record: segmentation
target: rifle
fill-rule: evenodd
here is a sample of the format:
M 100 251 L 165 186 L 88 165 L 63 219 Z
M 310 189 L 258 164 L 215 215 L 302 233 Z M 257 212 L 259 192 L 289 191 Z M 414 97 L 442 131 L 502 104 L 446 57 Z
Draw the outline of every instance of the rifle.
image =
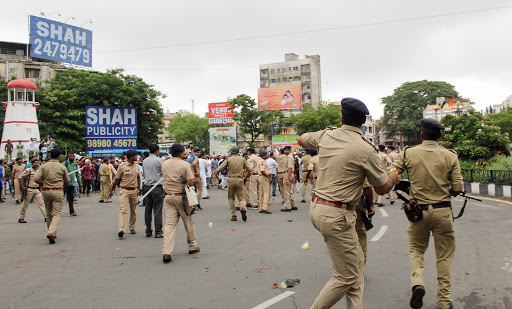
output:
M 468 196 L 467 196 L 465 191 L 457 195 L 465 198 L 464 204 L 463 205 L 459 213 L 454 219 L 457 219 L 461 217 L 464 213 L 465 208 L 469 199 L 475 200 L 481 202 L 483 200 Z
M 360 215 L 362 219 L 365 226 L 365 230 L 367 231 L 374 227 L 373 226 L 373 225 L 370 218 L 367 216 L 367 210 L 369 210 L 371 206 L 368 202 L 366 198 L 367 197 L 363 195 L 360 200 L 359 204 L 357 207 L 358 215 Z

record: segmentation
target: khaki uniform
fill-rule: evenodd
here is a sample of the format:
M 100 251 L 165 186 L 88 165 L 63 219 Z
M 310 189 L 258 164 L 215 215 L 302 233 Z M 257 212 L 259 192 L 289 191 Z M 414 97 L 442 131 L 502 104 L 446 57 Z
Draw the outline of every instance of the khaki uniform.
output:
M 361 129 L 353 126 L 344 125 L 339 129 L 302 134 L 303 147 L 320 149 L 319 154 L 319 169 L 317 182 L 313 194 L 317 199 L 311 203 L 310 216 L 313 225 L 323 236 L 331 259 L 333 263 L 334 274 L 324 287 L 313 304 L 312 308 L 329 308 L 346 295 L 347 308 L 363 308 L 362 300 L 364 285 L 363 269 L 364 265 L 364 256 L 355 230 L 356 210 L 353 205 L 357 205 L 362 194 L 363 182 L 367 176 L 369 183 L 375 186 L 382 186 L 389 180 L 386 172 L 381 169 L 374 147 L 363 135 Z M 343 203 L 341 208 L 322 204 L 323 200 Z
M 302 200 L 306 200 L 307 187 L 308 183 L 310 180 L 305 178 L 308 170 L 308 164 L 312 157 L 309 153 L 302 158 L 301 162 L 303 166 L 303 173 L 302 177 L 303 182 L 302 189 Z
M 391 163 L 396 161 L 399 157 L 399 155 L 396 151 L 392 150 L 388 155 L 388 159 Z M 392 189 L 388 194 L 388 195 L 392 201 L 395 201 L 397 198 L 395 193 Z M 401 180 L 401 178 L 398 179 Z
M 355 227 L 358 238 L 359 243 L 362 249 L 364 257 L 364 264 L 366 264 L 367 258 L 367 237 L 366 228 L 364 222 L 358 208 L 356 212 L 357 217 Z M 363 189 L 366 188 L 371 187 L 371 186 L 367 180 L 366 178 L 363 184 Z M 362 209 L 365 213 L 366 211 L 366 205 L 361 205 L 363 209 Z M 372 201 L 366 201 L 369 203 L 372 203 Z M 361 200 L 360 203 L 362 202 Z M 371 204 L 369 205 L 372 206 Z
M 272 180 L 271 176 L 270 179 L 266 176 L 263 175 L 262 170 L 267 174 L 265 175 L 270 175 L 270 170 L 265 160 L 260 159 L 258 166 L 259 174 L 258 178 L 259 190 L 260 210 L 267 211 L 269 210 L 270 193 Z
M 389 167 L 392 162 L 391 157 L 390 159 L 389 155 L 384 152 L 380 152 L 379 151 L 378 156 L 381 166 L 382 169 L 385 170 Z M 395 198 L 394 195 L 391 190 L 388 194 L 388 198 L 389 197 L 391 202 L 394 202 Z M 380 195 L 376 195 L 374 196 L 378 196 L 377 201 L 378 204 L 382 204 L 383 202 L 383 197 L 385 197 Z
M 192 171 L 195 177 L 195 184 L 197 192 L 197 199 L 200 203 L 202 197 L 203 187 L 203 180 L 200 175 L 199 160 L 200 159 L 196 156 L 194 160 L 192 166 L 191 164 Z
M 108 195 L 111 189 L 111 177 L 112 175 L 109 166 L 111 166 L 110 164 L 102 163 L 100 167 L 99 171 L 101 186 L 101 190 L 100 201 L 106 202 L 109 200 Z
M 287 167 L 286 169 L 287 163 L 287 159 L 286 154 L 282 153 L 276 156 L 276 162 L 278 163 L 277 176 L 278 183 L 279 189 L 284 203 L 285 200 L 284 189 L 284 178 L 287 172 Z
M 48 231 L 49 234 L 56 235 L 62 212 L 64 196 L 63 193 L 63 188 L 65 184 L 67 185 L 70 181 L 66 167 L 61 164 L 58 159 L 52 159 L 46 163 L 40 166 L 35 175 L 35 179 L 41 180 L 43 183 L 43 198 L 46 210 L 46 215 Z
M 447 203 L 451 201 L 451 196 L 449 192 L 450 183 L 454 191 L 463 191 L 463 181 L 457 156 L 453 150 L 448 150 L 441 146 L 435 141 L 425 140 L 422 144 L 412 148 L 408 148 L 400 154 L 399 159 L 393 163 L 400 175 L 407 168 L 409 172 L 411 184 L 411 196 L 423 209 L 423 220 L 409 223 L 408 233 L 410 250 L 409 254 L 411 266 L 411 286 L 425 285 L 423 276 L 424 268 L 424 254 L 428 247 L 431 231 L 434 237 L 437 265 L 438 290 L 437 301 L 440 308 L 448 308 L 453 301 L 450 293 L 451 267 L 455 250 L 455 237 L 452 211 L 451 207 L 438 207 L 440 203 Z
M 192 216 L 187 215 L 183 206 L 183 199 L 190 210 L 186 196 L 182 196 L 184 185 L 181 181 L 180 175 L 186 180 L 195 179 L 189 163 L 176 157 L 163 161 L 161 168 L 164 183 L 166 214 L 166 223 L 164 229 L 164 241 L 162 251 L 164 255 L 168 255 L 172 254 L 174 246 L 176 231 L 180 216 L 184 223 L 189 251 L 196 249 L 196 235 Z
M 312 193 L 315 188 L 318 175 L 319 157 L 317 154 L 310 159 L 308 166 L 308 170 L 310 170 L 312 171 L 310 175 L 311 179 L 312 189 L 311 187 L 311 191 Z
M 22 196 L 21 187 L 19 180 L 20 175 L 24 172 L 26 164 L 14 164 L 13 167 L 12 172 L 12 176 L 14 179 L 15 196 L 14 196 L 16 201 L 21 201 Z
M 19 177 L 23 182 L 25 177 L 28 177 L 29 181 L 28 180 L 27 194 L 21 208 L 19 219 L 24 219 L 29 204 L 32 199 L 33 198 L 40 210 L 44 218 L 46 218 L 46 214 L 44 202 L 42 196 L 42 194 L 39 189 L 39 185 L 34 181 L 36 172 L 33 168 L 29 168 L 19 175 Z
M 259 163 L 261 159 L 262 158 L 260 158 L 254 154 L 250 155 L 252 156 L 249 156 L 248 162 L 251 168 L 251 175 L 249 179 L 250 181 L 250 193 L 253 207 L 258 207 L 259 205 L 259 186 L 258 182 L 259 176 Z
M 250 172 L 251 168 L 246 160 L 242 157 L 236 154 L 234 154 L 225 160 L 217 169 L 218 174 L 224 170 L 224 169 L 228 168 L 228 200 L 230 207 L 232 216 L 236 217 L 235 196 L 238 200 L 238 204 L 241 210 L 247 211 L 245 196 L 244 191 L 244 171 Z
M 297 205 L 294 197 L 292 198 L 293 193 L 294 193 L 292 188 L 294 183 L 295 173 L 294 174 L 295 166 L 295 162 L 293 157 L 290 153 L 286 158 L 286 171 L 284 174 L 283 186 L 284 188 L 284 195 L 283 193 L 285 203 L 283 209 L 285 210 L 292 209 L 296 209 Z M 288 179 L 289 181 L 287 185 L 286 181 L 286 177 L 288 177 L 288 169 L 290 168 L 292 169 L 291 174 Z
M 130 207 L 130 213 L 129 230 L 135 230 L 136 216 L 136 209 L 137 197 L 139 192 L 138 188 L 139 188 L 138 180 L 140 179 L 140 169 L 139 165 L 135 163 L 131 165 L 127 163 L 119 166 L 117 171 L 116 178 L 120 180 L 119 186 L 121 187 L 119 201 L 120 205 L 119 222 L 119 231 L 126 232 L 127 208 Z

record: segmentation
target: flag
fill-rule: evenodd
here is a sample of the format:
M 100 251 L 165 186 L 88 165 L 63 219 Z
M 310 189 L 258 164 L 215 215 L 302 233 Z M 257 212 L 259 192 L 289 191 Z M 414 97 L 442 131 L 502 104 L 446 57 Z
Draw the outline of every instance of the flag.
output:
M 454 101 L 454 96 L 453 96 L 448 104 L 448 106 L 452 106 Z

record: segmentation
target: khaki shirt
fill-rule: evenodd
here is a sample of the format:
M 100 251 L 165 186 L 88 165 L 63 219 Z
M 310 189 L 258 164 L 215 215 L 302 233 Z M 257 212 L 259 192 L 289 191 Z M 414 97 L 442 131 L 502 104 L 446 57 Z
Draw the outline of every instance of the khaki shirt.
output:
M 268 165 L 265 160 L 261 159 L 260 160 L 258 164 L 258 172 L 260 176 L 263 176 L 262 171 L 264 171 L 266 173 L 267 177 L 270 176 L 270 169 Z
M 12 173 L 12 177 L 17 178 L 21 177 L 19 175 L 24 172 L 26 164 L 22 164 L 20 165 L 16 164 L 13 166 Z
M 313 193 L 326 200 L 347 203 L 351 205 L 357 205 L 361 197 L 363 184 L 366 176 L 371 185 L 378 186 L 382 186 L 387 182 L 388 178 L 386 173 L 380 166 L 376 151 L 371 142 L 364 137 L 361 130 L 355 126 L 343 125 L 341 128 L 333 130 L 324 130 L 316 132 L 303 134 L 302 139 L 305 148 L 319 148 L 320 152 L 318 156 L 319 164 L 318 179 Z
M 250 172 L 251 168 L 247 160 L 246 160 L 242 157 L 238 156 L 240 155 L 233 154 L 233 155 L 223 161 L 223 163 L 217 168 L 217 172 L 219 173 L 223 171 L 224 169 L 228 168 L 228 174 L 227 172 L 228 177 L 239 177 L 241 178 L 245 176 L 244 174 L 244 170 Z
M 258 174 L 259 172 L 259 162 L 261 159 L 257 156 L 254 154 L 253 154 L 249 156 L 248 162 L 251 168 L 251 174 Z
M 319 158 L 319 157 L 320 156 L 316 155 L 309 160 L 308 169 L 312 171 L 311 173 L 314 179 L 315 177 L 315 180 L 318 176 Z
M 100 180 L 102 176 L 103 177 L 108 177 L 110 182 L 111 175 L 110 168 L 109 169 L 109 164 L 103 163 L 102 163 L 99 170 Z
M 307 173 L 308 168 L 308 164 L 312 158 L 312 156 L 308 154 L 304 156 L 301 160 L 301 162 L 303 166 L 303 173 Z
M 449 191 L 450 183 L 454 191 L 463 191 L 463 180 L 457 155 L 455 151 L 447 149 L 441 146 L 435 141 L 429 140 L 425 140 L 422 144 L 405 150 L 399 154 L 399 159 L 392 164 L 398 170 L 399 175 L 407 168 L 411 184 L 411 193 L 413 198 L 420 204 L 433 204 L 450 201 L 451 197 Z
M 392 162 L 388 156 L 389 155 L 384 152 L 380 152 L 379 151 L 378 156 L 381 166 L 381 168 L 385 170 L 389 167 Z
M 38 184 L 34 181 L 37 170 L 35 170 L 32 168 L 27 168 L 29 169 L 25 169 L 19 176 L 19 178 L 22 178 L 29 177 L 28 187 L 37 188 L 35 187 L 39 188 L 39 184 Z
M 196 178 L 200 178 L 200 173 L 199 160 L 198 156 L 195 156 L 195 158 L 191 165 L 190 164 L 193 173 Z
M 118 171 L 118 170 L 116 170 L 112 164 L 108 164 L 108 166 L 110 173 L 110 181 L 112 181 L 112 180 L 116 175 Z M 119 164 L 118 168 L 119 170 L 119 165 L 120 166 Z
M 290 153 L 290 154 L 286 156 L 286 171 L 285 175 L 287 175 L 289 169 L 291 168 L 291 174 L 289 178 L 290 180 L 294 178 L 295 174 L 294 175 L 295 169 L 295 161 L 292 153 Z
M 399 157 L 399 154 L 395 151 L 391 151 L 388 155 L 388 157 L 391 161 L 392 162 L 396 161 Z
M 285 154 L 283 153 L 280 154 L 276 156 L 276 161 L 278 164 L 278 174 L 282 174 L 283 172 L 287 172 L 287 158 Z
M 43 182 L 43 188 L 63 188 L 65 183 L 69 183 L 70 179 L 66 167 L 60 163 L 58 159 L 52 159 L 46 163 L 40 166 L 36 173 L 35 178 Z
M 138 179 L 140 176 L 140 169 L 139 165 L 135 163 L 131 165 L 128 163 L 119 166 L 117 171 L 116 178 L 116 179 L 120 179 L 120 184 L 119 182 L 120 187 L 140 188 L 139 187 L 138 183 Z
M 164 179 L 164 191 L 169 194 L 176 193 L 182 193 L 184 186 L 181 180 L 180 175 L 186 180 L 190 180 L 195 178 L 190 167 L 190 163 L 177 157 L 173 157 L 164 161 L 161 166 L 162 175 Z

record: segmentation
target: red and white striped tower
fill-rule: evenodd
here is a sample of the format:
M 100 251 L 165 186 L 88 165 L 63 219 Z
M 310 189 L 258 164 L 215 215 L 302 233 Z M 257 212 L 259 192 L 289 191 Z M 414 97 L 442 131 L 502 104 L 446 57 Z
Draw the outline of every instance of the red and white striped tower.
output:
M 23 146 L 23 150 L 21 154 L 22 159 L 28 160 L 31 139 L 37 139 L 34 147 L 37 152 L 39 151 L 40 136 L 36 110 L 39 106 L 39 103 L 35 101 L 35 91 L 37 91 L 37 86 L 31 81 L 23 79 L 17 79 L 9 82 L 7 86 L 8 90 L 8 100 L 3 104 L 6 109 L 0 151 L 0 158 L 7 159 L 7 154 L 4 147 L 9 139 L 14 147 L 12 155 L 13 159 L 19 156 L 16 147 L 20 141 Z

